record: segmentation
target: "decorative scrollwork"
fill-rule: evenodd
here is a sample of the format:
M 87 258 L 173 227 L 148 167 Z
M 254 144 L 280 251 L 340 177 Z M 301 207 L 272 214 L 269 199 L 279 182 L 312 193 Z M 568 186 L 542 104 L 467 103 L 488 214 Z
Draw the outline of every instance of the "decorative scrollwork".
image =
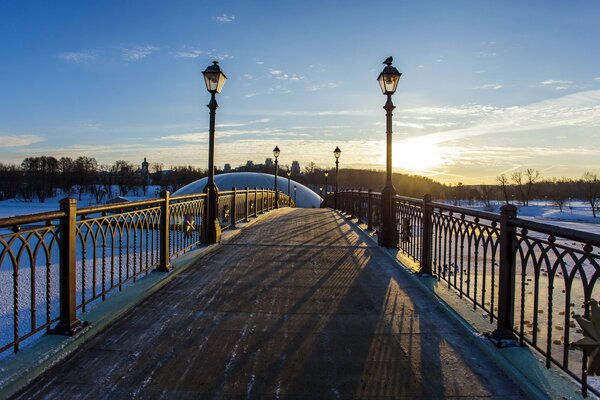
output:
M 588 357 L 588 364 L 585 372 L 589 375 L 600 375 L 600 309 L 597 301 L 591 299 L 590 304 L 590 320 L 576 314 L 574 318 L 580 326 L 584 337 L 578 341 L 571 344 L 572 347 L 582 350 Z
M 185 233 L 187 236 L 191 236 L 194 231 L 196 231 L 196 225 L 194 219 L 193 219 L 186 215 L 184 218 L 183 223 L 183 229 Z

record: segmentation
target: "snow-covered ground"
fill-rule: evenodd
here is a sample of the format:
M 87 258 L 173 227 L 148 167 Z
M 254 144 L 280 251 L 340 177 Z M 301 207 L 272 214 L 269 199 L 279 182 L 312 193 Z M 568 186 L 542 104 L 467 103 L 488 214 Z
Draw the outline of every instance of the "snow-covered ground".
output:
M 597 234 L 600 234 L 600 211 L 597 211 L 597 217 L 593 217 L 591 208 L 588 203 L 578 200 L 574 200 L 564 206 L 562 211 L 557 207 L 548 202 L 543 201 L 532 201 L 529 206 L 521 206 L 517 204 L 519 218 L 530 219 L 543 223 L 550 224 Z M 448 202 L 448 204 L 485 211 L 491 211 L 480 203 L 469 205 L 467 201 L 462 201 L 457 204 L 453 202 Z M 491 212 L 498 213 L 503 203 L 493 203 Z

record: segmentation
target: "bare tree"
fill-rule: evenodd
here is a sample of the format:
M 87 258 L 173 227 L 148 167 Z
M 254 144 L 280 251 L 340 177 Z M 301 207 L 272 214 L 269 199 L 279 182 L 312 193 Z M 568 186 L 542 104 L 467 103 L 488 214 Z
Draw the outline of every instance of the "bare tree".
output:
M 541 176 L 540 172 L 537 170 L 531 169 L 527 169 L 525 175 L 526 175 L 526 179 L 527 181 L 525 187 L 525 205 L 527 206 L 532 197 L 532 190 L 535 183 L 538 182 Z
M 491 202 L 494 198 L 496 194 L 496 189 L 494 186 L 490 185 L 481 185 L 477 188 L 483 200 L 486 207 L 490 207 L 491 206 Z
M 512 174 L 511 175 L 511 179 L 516 188 L 519 195 L 520 200 L 523 205 L 526 206 L 528 205 L 527 202 L 523 180 L 523 175 L 521 171 L 517 171 Z
M 600 182 L 596 173 L 594 173 L 587 171 L 589 172 L 585 172 L 581 180 L 583 198 L 589 203 L 592 209 L 592 214 L 595 219 L 596 216 L 596 208 L 598 207 L 600 191 Z
M 496 180 L 504 197 L 505 201 L 506 204 L 510 204 L 509 197 L 509 182 L 507 177 L 503 174 L 502 174 L 498 176 L 497 175 Z
M 559 180 L 553 179 L 551 183 L 552 183 L 552 188 L 549 196 L 553 204 L 559 207 L 560 212 L 562 212 L 564 207 L 567 203 L 569 197 L 568 185 L 572 182 L 567 178 L 564 177 Z

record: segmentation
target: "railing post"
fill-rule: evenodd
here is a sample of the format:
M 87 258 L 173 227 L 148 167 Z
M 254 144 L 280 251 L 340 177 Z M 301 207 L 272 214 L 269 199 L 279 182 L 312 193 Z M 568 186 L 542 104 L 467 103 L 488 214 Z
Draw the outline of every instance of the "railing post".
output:
M 161 205 L 161 213 L 159 231 L 160 229 L 160 262 L 157 270 L 161 272 L 167 272 L 171 269 L 170 260 L 170 195 L 169 191 L 161 191 L 161 197 L 165 200 Z M 202 222 L 203 226 L 205 224 L 206 214 Z M 207 201 L 206 197 L 204 201 Z
M 257 196 L 258 190 L 256 186 L 254 189 L 254 216 L 257 217 L 258 215 L 258 194 Z
M 231 226 L 232 228 L 236 228 L 236 218 L 237 220 L 236 214 L 237 208 L 236 204 L 236 200 L 237 192 L 235 187 L 233 187 L 232 190 L 233 191 L 231 207 L 230 208 Z
M 249 220 L 249 189 L 246 185 L 245 190 L 245 222 L 248 222 Z
M 421 230 L 422 238 L 421 261 L 419 274 L 432 275 L 432 254 L 433 232 L 433 209 L 431 203 L 431 195 L 427 194 L 423 196 L 422 211 L 422 225 Z
M 355 189 L 351 189 L 350 194 L 350 218 L 354 218 L 355 216 L 355 197 L 354 192 L 355 194 Z
M 370 188 L 368 191 L 367 197 L 368 195 L 367 202 L 367 214 L 368 212 L 367 219 L 367 230 L 371 230 L 373 229 L 372 224 L 373 226 L 372 215 L 372 191 Z
M 59 322 L 51 332 L 55 334 L 72 335 L 86 325 L 76 317 L 76 292 L 77 288 L 76 281 L 76 221 L 77 203 L 76 199 L 66 198 L 60 201 L 60 210 L 66 213 L 65 217 L 61 218 L 59 230 L 60 261 L 59 272 L 59 301 L 60 311 Z
M 356 218 L 358 218 L 358 223 L 362 222 L 362 189 L 360 188 L 357 189 L 358 199 L 357 203 L 358 209 L 356 213 Z
M 510 221 L 517 217 L 517 208 L 513 205 L 503 205 L 500 210 L 500 234 L 499 277 L 498 300 L 498 313 L 497 328 L 492 332 L 491 337 L 498 347 L 502 347 L 505 343 L 502 341 L 510 341 L 511 344 L 517 339 L 513 332 L 514 314 L 515 286 L 515 268 L 516 232 L 515 227 L 510 225 Z

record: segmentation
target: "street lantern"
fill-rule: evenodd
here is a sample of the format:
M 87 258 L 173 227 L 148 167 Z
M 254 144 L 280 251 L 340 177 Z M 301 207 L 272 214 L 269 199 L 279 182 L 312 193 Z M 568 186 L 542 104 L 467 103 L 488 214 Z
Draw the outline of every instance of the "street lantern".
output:
M 278 175 L 278 158 L 280 154 L 280 150 L 277 145 L 273 150 L 273 154 L 275 158 L 275 180 L 274 184 L 275 196 L 275 208 L 279 208 L 279 197 L 277 181 Z
M 397 224 L 395 220 L 394 205 L 394 199 L 396 192 L 392 180 L 392 113 L 395 107 L 392 102 L 392 96 L 396 90 L 401 74 L 392 64 L 393 58 L 389 57 L 382 63 L 386 65 L 383 70 L 379 75 L 378 80 L 383 94 L 387 96 L 387 100 L 385 106 L 383 107 L 386 112 L 386 183 L 381 195 L 381 228 L 378 234 L 378 245 L 390 248 L 398 247 L 398 233 Z
M 213 64 L 207 67 L 203 74 L 207 90 L 211 95 L 211 100 L 207 106 L 210 110 L 209 133 L 208 179 L 204 190 L 207 195 L 207 200 L 205 203 L 205 208 L 206 222 L 203 221 L 203 241 L 206 243 L 216 243 L 220 242 L 221 230 L 217 215 L 217 205 L 218 189 L 214 181 L 214 159 L 215 125 L 216 110 L 218 106 L 216 99 L 216 94 L 221 92 L 227 78 L 218 64 L 218 61 L 213 61 Z
M 382 91 L 384 95 L 388 95 L 390 96 L 394 94 L 397 88 L 400 78 L 402 74 L 394 67 L 392 65 L 393 58 L 389 56 L 389 58 L 385 60 L 383 64 L 387 65 L 379 75 L 378 80 Z
M 288 180 L 288 188 L 287 193 L 289 199 L 290 196 L 290 185 L 291 171 L 288 166 L 286 173 Z
M 227 79 L 226 75 L 222 71 L 217 61 L 213 61 L 213 65 L 208 66 L 203 72 L 205 83 L 207 90 L 211 93 L 220 93 Z
M 298 186 L 294 185 L 294 199 L 295 207 L 297 207 L 297 187 Z
M 336 169 L 335 172 L 335 183 L 334 202 L 334 209 L 338 210 L 338 178 L 339 164 L 339 160 L 341 153 L 341 151 L 337 145 L 333 152 L 334 153 Z
M 324 173 L 325 179 L 325 196 L 327 196 L 328 188 L 328 172 L 327 169 Z

